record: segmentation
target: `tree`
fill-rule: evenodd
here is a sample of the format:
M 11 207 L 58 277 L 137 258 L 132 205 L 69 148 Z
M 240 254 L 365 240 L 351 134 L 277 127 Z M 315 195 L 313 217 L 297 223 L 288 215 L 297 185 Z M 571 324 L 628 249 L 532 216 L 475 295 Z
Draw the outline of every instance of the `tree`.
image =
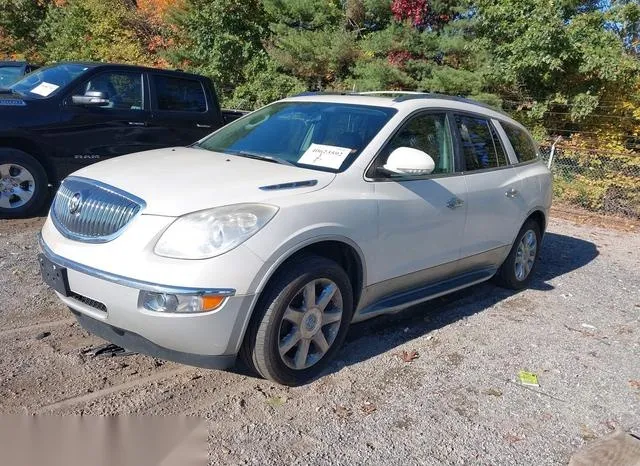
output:
M 47 61 L 74 60 L 87 60 L 121 62 L 137 64 L 146 64 L 154 62 L 136 34 L 135 24 L 137 12 L 135 6 L 129 0 L 67 0 L 61 6 L 50 5 L 42 24 L 38 30 L 39 38 L 42 45 L 42 54 Z
M 176 66 L 212 77 L 225 98 L 233 94 L 233 89 L 246 81 L 245 68 L 255 56 L 263 52 L 262 40 L 267 30 L 266 18 L 260 0 L 184 0 L 184 6 L 169 13 L 169 21 L 176 31 L 175 36 L 175 45 L 168 55 L 168 60 Z
M 0 0 L 0 56 L 22 56 L 32 59 L 39 59 L 38 49 L 38 27 L 45 17 L 51 0 Z

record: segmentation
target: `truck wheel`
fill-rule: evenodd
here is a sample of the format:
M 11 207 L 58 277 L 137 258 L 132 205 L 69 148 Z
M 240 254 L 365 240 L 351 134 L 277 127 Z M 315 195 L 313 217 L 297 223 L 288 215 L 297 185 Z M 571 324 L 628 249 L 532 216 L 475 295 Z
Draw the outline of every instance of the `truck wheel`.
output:
M 41 164 L 32 156 L 20 150 L 9 148 L 0 148 L 0 218 L 14 218 L 35 215 L 39 212 L 47 198 L 48 192 L 47 175 Z
M 528 219 L 519 232 L 509 254 L 495 276 L 495 282 L 500 286 L 514 290 L 519 290 L 525 288 L 531 280 L 539 254 L 541 242 L 541 237 L 539 224 L 534 219 Z
M 353 309 L 353 294 L 349 278 L 343 269 L 336 262 L 317 256 L 305 256 L 287 266 L 269 283 L 269 287 L 259 301 L 243 344 L 241 355 L 248 366 L 256 369 L 263 377 L 285 385 L 299 385 L 316 377 L 335 354 L 343 343 L 351 320 Z

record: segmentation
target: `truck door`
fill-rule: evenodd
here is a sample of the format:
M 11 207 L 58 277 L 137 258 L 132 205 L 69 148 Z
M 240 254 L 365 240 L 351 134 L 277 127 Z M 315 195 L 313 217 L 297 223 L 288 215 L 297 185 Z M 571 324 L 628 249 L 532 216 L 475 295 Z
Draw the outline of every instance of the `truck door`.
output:
M 202 81 L 198 79 L 165 74 L 153 73 L 151 77 L 152 119 L 154 128 L 159 132 L 159 136 L 166 146 L 185 146 L 193 143 L 216 130 L 222 125 L 219 109 L 214 95 L 206 96 L 212 91 L 205 88 Z
M 89 164 L 117 156 L 162 147 L 149 131 L 151 113 L 148 107 L 144 73 L 135 71 L 103 71 L 89 77 L 71 91 L 62 103 L 60 125 L 47 136 L 54 145 L 56 154 L 68 161 L 66 169 L 67 173 Z M 73 102 L 73 96 L 81 96 L 92 91 L 102 92 L 108 102 L 100 106 L 78 104 Z

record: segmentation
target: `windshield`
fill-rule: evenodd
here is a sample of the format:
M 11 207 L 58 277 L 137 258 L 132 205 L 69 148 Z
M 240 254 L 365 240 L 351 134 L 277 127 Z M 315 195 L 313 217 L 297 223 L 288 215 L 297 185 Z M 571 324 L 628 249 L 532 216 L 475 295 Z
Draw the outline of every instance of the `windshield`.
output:
M 228 154 L 267 159 L 293 165 L 333 172 L 344 170 L 352 163 L 371 140 L 397 111 L 391 108 L 321 102 L 280 102 L 265 107 L 224 127 L 204 140 L 199 142 L 196 146 L 209 150 Z
M 9 87 L 13 91 L 32 98 L 42 98 L 49 97 L 68 84 L 77 77 L 87 71 L 90 67 L 86 65 L 76 64 L 60 64 L 44 68 L 38 70 L 29 74 L 19 81 Z
M 22 75 L 23 67 L 17 66 L 0 66 L 0 88 L 6 88 L 10 85 L 16 82 Z

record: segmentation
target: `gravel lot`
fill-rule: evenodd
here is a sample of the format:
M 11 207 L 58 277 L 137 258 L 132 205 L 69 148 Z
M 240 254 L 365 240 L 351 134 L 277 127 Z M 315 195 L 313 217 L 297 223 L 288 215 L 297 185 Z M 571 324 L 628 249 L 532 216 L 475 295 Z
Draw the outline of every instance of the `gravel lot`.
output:
M 141 356 L 94 357 L 90 350 L 104 342 L 82 331 L 54 295 L 40 281 L 36 259 L 36 236 L 43 219 L 0 221 L 0 413 L 109 414 L 190 414 L 208 419 L 211 464 L 220 464 L 565 464 L 577 449 L 617 428 L 640 434 L 640 233 L 555 218 L 551 222 L 532 289 L 515 294 L 486 283 L 422 305 L 401 314 L 374 320 L 352 327 L 345 347 L 324 377 L 304 387 L 288 389 L 248 376 L 240 369 L 236 373 L 201 370 Z M 515 382 L 520 369 L 537 373 L 541 387 L 525 387 Z M 417 352 L 417 358 L 406 363 L 400 354 Z

